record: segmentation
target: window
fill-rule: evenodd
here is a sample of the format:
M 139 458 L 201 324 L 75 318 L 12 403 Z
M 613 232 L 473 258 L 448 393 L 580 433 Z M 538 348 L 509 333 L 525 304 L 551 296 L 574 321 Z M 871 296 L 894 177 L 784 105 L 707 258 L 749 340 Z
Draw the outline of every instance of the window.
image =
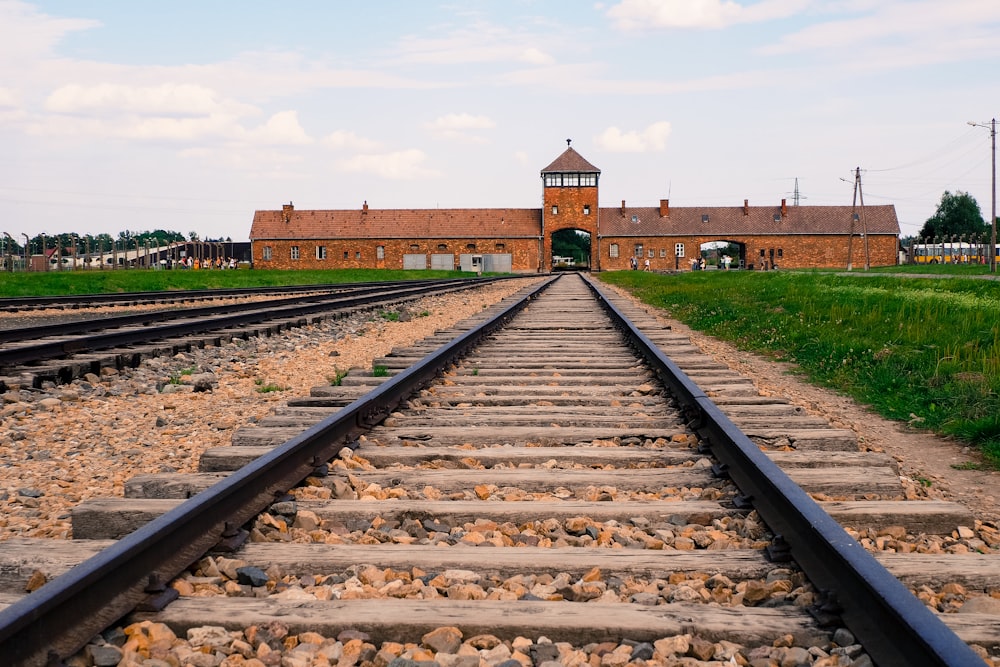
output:
M 667 256 L 666 252 L 666 248 L 661 248 L 659 252 L 659 254 L 660 258 L 664 258 Z
M 343 254 L 343 259 L 345 260 L 349 259 L 349 253 L 348 251 L 344 251 Z
M 707 214 L 703 214 L 701 217 L 702 223 L 708 223 L 709 221 L 709 215 Z
M 639 257 L 643 257 L 644 253 L 644 248 L 642 244 L 636 244 L 634 248 L 634 256 Z
M 295 245 L 290 247 L 290 256 L 291 260 L 300 260 L 300 250 L 299 246 Z
M 551 209 L 551 211 L 553 215 L 557 215 L 558 213 L 558 207 L 559 206 L 553 205 Z
M 504 250 L 505 248 L 505 243 L 496 243 L 495 245 L 495 249 L 498 250 Z
M 385 248 L 382 244 L 376 247 L 376 256 L 378 260 L 385 260 Z
M 326 246 L 316 246 L 315 251 L 317 260 L 326 260 L 327 256 L 327 250 Z
M 773 217 L 774 222 L 776 223 L 781 222 L 782 217 L 780 213 L 775 213 Z
M 655 252 L 654 249 L 650 248 L 647 252 L 647 256 L 648 258 L 652 258 L 655 256 Z
M 360 251 L 356 251 L 355 254 L 355 258 L 356 260 L 360 260 L 361 258 L 361 253 Z
M 777 256 L 778 258 L 782 258 L 783 256 L 783 249 L 779 248 L 777 250 Z
M 765 257 L 765 251 L 762 247 L 762 249 L 760 249 L 760 257 Z
M 270 261 L 272 258 L 272 246 L 264 246 L 263 250 L 262 259 L 265 261 Z
M 476 244 L 474 243 L 469 243 L 465 245 L 467 250 L 475 251 L 476 249 Z
M 442 243 L 437 245 L 437 249 L 440 250 L 447 250 L 447 244 Z
M 590 215 L 591 209 L 590 205 L 588 204 L 589 205 L 584 205 L 583 210 L 584 215 Z
M 616 242 L 609 245 L 609 256 L 612 258 L 619 258 L 619 246 Z
M 675 243 L 675 257 L 681 258 L 685 257 L 685 247 L 683 243 Z
M 597 174 L 563 173 L 550 173 L 544 175 L 544 183 L 545 187 L 567 187 L 590 186 L 592 187 L 597 185 Z
M 412 251 L 418 251 L 419 249 L 419 245 L 417 244 L 412 244 L 408 247 Z
M 631 217 L 631 221 L 634 223 L 638 223 L 639 219 L 637 215 L 632 215 Z

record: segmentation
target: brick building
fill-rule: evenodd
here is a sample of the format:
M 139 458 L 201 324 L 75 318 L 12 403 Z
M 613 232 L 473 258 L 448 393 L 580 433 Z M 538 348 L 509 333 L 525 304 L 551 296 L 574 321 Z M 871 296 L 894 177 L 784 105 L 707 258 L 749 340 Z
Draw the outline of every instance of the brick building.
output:
M 596 270 L 628 270 L 633 255 L 641 267 L 647 258 L 653 270 L 689 269 L 691 260 L 701 257 L 703 243 L 728 242 L 739 248 L 732 265 L 759 268 L 840 268 L 852 264 L 863 267 L 866 256 L 872 266 L 897 264 L 899 226 L 894 206 L 788 206 L 783 199 L 779 205 L 722 207 L 671 207 L 667 199 L 652 207 L 598 207 L 600 171 L 570 147 L 542 171 L 543 201 L 542 209 L 370 209 L 367 202 L 355 210 L 296 210 L 290 202 L 278 210 L 256 210 L 250 234 L 253 266 L 260 268 L 291 269 L 351 268 L 429 268 L 525 272 L 544 272 L 552 269 L 552 236 L 567 229 L 590 235 L 590 267 Z

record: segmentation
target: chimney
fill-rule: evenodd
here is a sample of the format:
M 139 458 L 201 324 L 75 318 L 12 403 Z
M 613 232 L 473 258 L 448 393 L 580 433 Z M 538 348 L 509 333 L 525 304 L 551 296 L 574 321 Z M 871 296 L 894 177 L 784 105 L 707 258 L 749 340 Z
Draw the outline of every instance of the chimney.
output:
M 669 199 L 660 199 L 660 217 L 669 217 Z
M 744 199 L 743 209 L 743 213 L 744 217 L 749 215 L 749 210 L 748 199 Z
M 363 214 L 367 214 L 368 210 L 368 205 L 366 199 L 363 204 L 362 211 Z
M 625 215 L 626 205 L 626 201 L 622 199 L 621 204 L 621 213 L 623 217 Z
M 782 198 L 784 199 L 781 199 L 781 213 L 782 217 L 786 217 L 787 213 L 786 199 Z
M 282 217 L 285 224 L 290 222 L 292 212 L 294 209 L 293 203 L 291 201 L 287 204 L 282 204 Z

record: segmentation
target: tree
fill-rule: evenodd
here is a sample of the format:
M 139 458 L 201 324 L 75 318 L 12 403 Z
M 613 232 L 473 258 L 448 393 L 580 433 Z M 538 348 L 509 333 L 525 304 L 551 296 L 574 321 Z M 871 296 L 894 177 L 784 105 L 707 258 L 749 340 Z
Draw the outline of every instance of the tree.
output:
M 941 238 L 950 240 L 952 236 L 963 236 L 970 237 L 989 233 L 989 226 L 985 223 L 979 206 L 975 199 L 967 193 L 957 191 L 953 194 L 945 190 L 934 215 L 926 221 L 918 235 L 924 239 Z

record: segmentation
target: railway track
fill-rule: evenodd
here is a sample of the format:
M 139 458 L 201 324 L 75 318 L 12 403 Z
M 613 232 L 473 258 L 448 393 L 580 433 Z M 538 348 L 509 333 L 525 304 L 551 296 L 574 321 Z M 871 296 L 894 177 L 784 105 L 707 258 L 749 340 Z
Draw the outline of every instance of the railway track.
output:
M 274 297 L 283 293 L 270 288 L 262 291 L 272 297 L 265 301 L 251 301 L 150 311 L 97 319 L 86 319 L 0 330 L 0 392 L 11 386 L 40 386 L 45 382 L 66 382 L 88 373 L 99 374 L 104 367 L 119 368 L 136 366 L 144 357 L 176 354 L 193 346 L 216 345 L 231 338 L 278 332 L 287 327 L 298 326 L 326 317 L 348 314 L 358 310 L 382 307 L 431 294 L 467 289 L 481 283 L 482 279 L 467 280 L 420 281 L 379 284 L 320 286 L 307 290 L 296 287 L 288 288 L 292 296 Z M 162 298 L 174 300 L 181 298 L 171 293 L 159 294 L 150 300 L 163 304 Z M 201 292 L 196 292 L 195 299 L 208 298 Z M 228 295 L 235 290 L 221 290 Z
M 940 533 L 972 524 L 965 508 L 935 501 L 903 502 L 898 478 L 887 457 L 858 452 L 853 435 L 807 416 L 782 400 L 757 396 L 751 383 L 702 356 L 690 343 L 622 302 L 607 313 L 580 278 L 566 276 L 523 304 L 521 315 L 484 313 L 486 333 L 449 331 L 377 362 L 387 376 L 348 376 L 340 387 L 322 387 L 234 437 L 233 446 L 205 452 L 198 476 L 139 475 L 127 485 L 127 498 L 84 502 L 73 514 L 74 543 L 40 554 L 36 542 L 0 543 L 5 584 L 23 588 L 35 570 L 56 575 L 88 553 L 99 554 L 0 613 L 0 653 L 37 665 L 50 647 L 63 657 L 139 603 L 154 611 L 132 612 L 128 620 L 166 622 L 179 634 L 205 626 L 282 628 L 297 636 L 310 631 L 332 638 L 352 628 L 377 650 L 391 641 L 425 646 L 452 626 L 466 638 L 487 635 L 502 639 L 508 655 L 539 663 L 567 657 L 571 646 L 606 642 L 626 660 L 693 658 L 802 660 L 786 664 L 851 664 L 859 655 L 855 635 L 876 664 L 983 664 L 966 642 L 997 650 L 1000 633 L 995 617 L 965 613 L 939 621 L 905 587 L 956 585 L 987 589 L 998 579 L 995 557 L 926 557 L 913 553 L 872 559 L 833 519 L 864 532 Z M 626 338 L 618 318 L 626 313 L 645 331 Z M 172 589 L 184 595 L 158 610 Z M 237 550 L 203 558 L 205 551 L 222 547 Z M 838 499 L 815 504 L 806 494 Z M 192 563 L 169 588 L 165 584 Z
M 196 302 L 243 298 L 276 297 L 324 292 L 329 293 L 346 293 L 359 290 L 435 282 L 447 282 L 446 281 L 394 281 L 375 283 L 343 283 L 269 286 L 261 286 L 249 288 L 219 288 L 195 290 L 172 290 L 120 293 L 55 295 L 48 296 L 0 297 L 0 312 L 36 311 L 41 310 L 77 310 L 113 306 L 117 307 L 189 305 Z

